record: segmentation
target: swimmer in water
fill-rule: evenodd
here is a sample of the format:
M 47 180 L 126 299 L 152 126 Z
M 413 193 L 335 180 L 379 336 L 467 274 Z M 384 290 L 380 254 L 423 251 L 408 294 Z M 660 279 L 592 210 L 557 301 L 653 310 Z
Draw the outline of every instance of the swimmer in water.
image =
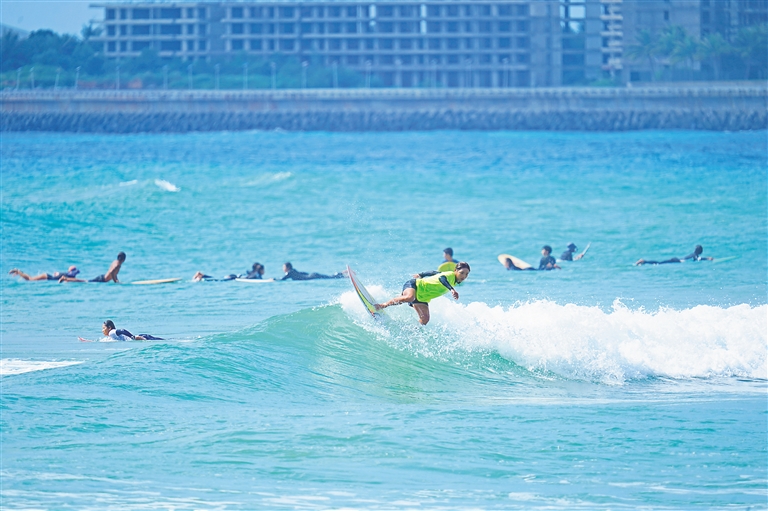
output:
M 465 262 L 459 262 L 453 271 L 441 272 L 426 272 L 414 275 L 414 278 L 406 282 L 403 287 L 402 294 L 382 304 L 375 304 L 376 310 L 381 310 L 391 306 L 405 303 L 414 308 L 418 315 L 420 324 L 425 325 L 430 321 L 429 305 L 430 301 L 450 291 L 455 300 L 459 300 L 459 295 L 454 286 L 459 284 L 467 278 L 470 272 L 470 265 Z
M 340 272 L 333 275 L 325 275 L 317 273 L 312 273 L 302 272 L 295 270 L 290 262 L 285 262 L 283 268 L 285 275 L 279 280 L 284 281 L 289 279 L 302 281 L 306 280 L 325 279 L 333 279 L 342 278 L 345 276 L 343 272 Z
M 111 264 L 107 272 L 92 279 L 87 281 L 85 280 L 75 278 L 71 278 L 64 276 L 59 279 L 59 282 L 86 282 L 103 283 L 113 281 L 119 283 L 118 277 L 117 277 L 122 265 L 126 259 L 126 255 L 124 252 L 120 252 L 117 256 L 116 260 Z
M 27 281 L 33 281 L 52 280 L 59 281 L 63 277 L 74 278 L 81 272 L 74 266 L 70 266 L 67 272 L 55 272 L 52 274 L 45 273 L 35 276 L 31 276 L 17 269 L 13 269 L 9 271 L 9 274 L 18 276 Z
M 438 267 L 438 271 L 442 272 L 445 271 L 453 271 L 459 261 L 456 261 L 453 257 L 453 249 L 449 247 L 444 249 L 443 254 L 444 260 Z
M 122 329 L 116 329 L 115 325 L 112 320 L 107 320 L 103 323 L 102 332 L 104 336 L 117 341 L 142 340 L 164 340 L 164 339 L 147 334 L 132 335 L 128 330 Z
M 715 259 L 711 257 L 702 257 L 703 249 L 702 245 L 695 245 L 694 252 L 688 255 L 681 259 L 676 257 L 671 258 L 667 260 L 661 261 L 652 261 L 641 259 L 636 262 L 635 265 L 642 265 L 649 264 L 653 265 L 675 263 L 680 263 L 688 260 L 695 261 L 709 260 L 710 261 Z

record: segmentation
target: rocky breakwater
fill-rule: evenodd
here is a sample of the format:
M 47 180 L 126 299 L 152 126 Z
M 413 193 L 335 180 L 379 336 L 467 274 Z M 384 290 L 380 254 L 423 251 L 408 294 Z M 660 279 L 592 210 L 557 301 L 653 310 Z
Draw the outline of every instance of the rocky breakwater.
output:
M 428 130 L 531 130 L 618 131 L 651 129 L 756 130 L 768 128 L 768 86 L 743 84 L 726 86 L 615 88 L 490 89 L 330 89 L 227 91 L 7 91 L 0 93 L 2 105 L 1 131 L 49 131 L 117 133 L 211 131 L 226 130 L 385 131 Z

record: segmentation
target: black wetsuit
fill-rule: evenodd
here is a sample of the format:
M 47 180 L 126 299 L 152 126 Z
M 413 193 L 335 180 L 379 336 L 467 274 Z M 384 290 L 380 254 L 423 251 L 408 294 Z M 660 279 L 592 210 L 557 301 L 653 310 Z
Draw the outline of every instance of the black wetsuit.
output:
M 319 279 L 331 279 L 342 278 L 345 276 L 341 273 L 338 273 L 331 276 L 315 273 L 300 272 L 295 269 L 291 269 L 290 271 L 286 273 L 284 277 L 279 280 L 283 280 L 282 281 L 290 279 L 299 281 Z
M 651 264 L 655 265 L 659 264 L 680 263 L 686 260 L 699 261 L 703 259 L 700 254 L 696 254 L 695 252 L 688 255 L 681 259 L 676 257 L 671 258 L 667 260 L 661 261 L 644 261 L 643 265 L 644 264 Z
M 135 336 L 125 329 L 118 329 L 114 332 L 119 336 L 123 336 L 128 337 L 135 340 Z M 150 334 L 140 334 L 137 336 L 142 337 L 146 340 L 165 340 L 158 337 L 153 336 Z
M 561 254 L 560 259 L 563 261 L 573 261 L 573 252 L 569 250 L 567 250 Z
M 548 271 L 553 269 L 556 264 L 556 259 L 550 255 L 548 256 L 543 256 L 540 261 L 540 264 L 538 270 Z M 551 264 L 551 267 L 547 267 L 548 264 Z

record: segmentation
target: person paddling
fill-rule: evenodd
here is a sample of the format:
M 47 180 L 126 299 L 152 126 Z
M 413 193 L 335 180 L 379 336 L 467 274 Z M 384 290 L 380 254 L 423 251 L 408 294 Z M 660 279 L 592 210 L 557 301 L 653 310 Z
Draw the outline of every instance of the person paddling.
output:
M 465 262 L 458 262 L 453 271 L 439 272 L 431 271 L 414 275 L 414 278 L 406 282 L 403 287 L 402 294 L 382 304 L 375 304 L 376 310 L 381 310 L 391 306 L 405 303 L 414 308 L 418 315 L 420 324 L 425 325 L 430 321 L 429 305 L 430 301 L 450 291 L 454 299 L 459 300 L 459 295 L 454 286 L 464 281 L 468 276 L 471 270 L 469 264 Z

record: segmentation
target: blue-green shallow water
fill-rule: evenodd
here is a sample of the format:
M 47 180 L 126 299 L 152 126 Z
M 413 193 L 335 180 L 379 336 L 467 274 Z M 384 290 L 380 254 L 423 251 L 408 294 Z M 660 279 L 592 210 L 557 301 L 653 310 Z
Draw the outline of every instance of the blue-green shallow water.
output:
M 655 132 L 612 134 L 484 133 L 447 132 L 394 134 L 240 133 L 117 136 L 22 134 L 2 135 L 2 250 L 0 496 L 2 508 L 95 509 L 418 509 L 768 509 L 766 363 L 768 349 L 766 133 Z M 370 322 L 346 280 L 260 284 L 189 281 L 197 269 L 217 276 L 244 272 L 255 260 L 267 265 L 267 277 L 280 276 L 280 264 L 288 259 L 300 270 L 334 273 L 350 263 L 378 299 L 394 295 L 411 273 L 435 268 L 446 245 L 473 266 L 458 303 L 441 298 L 432 303 L 432 323 L 421 329 L 408 307 L 392 309 L 384 325 Z M 183 276 L 181 283 L 156 286 L 26 283 L 6 275 L 14 266 L 34 274 L 78 265 L 87 279 L 104 272 L 120 249 L 129 255 L 119 277 L 124 281 Z M 559 255 L 569 241 L 593 244 L 586 258 L 557 272 L 506 272 L 495 257 L 504 251 L 535 263 L 545 242 Z M 98 339 L 101 322 L 109 317 L 124 328 L 170 338 L 160 342 L 80 343 L 77 336 Z M 687 255 L 698 242 L 709 257 L 739 257 L 726 261 L 635 267 L 634 260 Z

